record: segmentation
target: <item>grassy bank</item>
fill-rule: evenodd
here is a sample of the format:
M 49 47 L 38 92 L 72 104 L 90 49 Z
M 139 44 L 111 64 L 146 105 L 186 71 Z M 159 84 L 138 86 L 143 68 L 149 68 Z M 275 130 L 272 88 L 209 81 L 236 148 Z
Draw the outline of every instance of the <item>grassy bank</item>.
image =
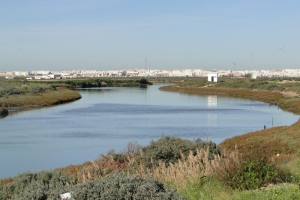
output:
M 55 105 L 68 102 L 74 101 L 81 98 L 81 95 L 77 92 L 73 90 L 68 89 L 59 85 L 49 84 L 42 83 L 30 82 L 24 79 L 18 79 L 10 80 L 0 79 L 0 105 L 2 108 L 11 112 L 24 110 L 38 108 Z
M 19 78 L 12 80 L 7 80 L 2 78 L 0 81 L 0 107 L 10 112 L 43 107 L 55 105 L 73 101 L 81 98 L 80 94 L 71 88 L 103 87 L 144 87 L 153 84 L 144 78 L 100 78 L 88 78 L 56 80 L 32 80 L 28 81 L 23 78 Z
M 56 90 L 48 91 L 41 93 L 32 94 L 32 93 L 23 94 L 15 95 L 11 95 L 4 97 L 0 97 L 0 102 L 1 102 L 3 107 L 4 107 L 10 111 L 37 108 L 55 105 L 73 101 L 81 98 L 81 95 L 77 92 L 76 91 L 65 88 L 57 88 Z

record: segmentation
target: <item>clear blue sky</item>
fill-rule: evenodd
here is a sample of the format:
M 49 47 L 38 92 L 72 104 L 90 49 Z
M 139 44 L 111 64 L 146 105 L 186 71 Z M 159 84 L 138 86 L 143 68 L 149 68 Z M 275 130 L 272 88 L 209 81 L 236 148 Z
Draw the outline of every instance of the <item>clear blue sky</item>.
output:
M 145 68 L 145 57 L 147 57 L 147 67 L 151 69 L 233 69 L 236 61 L 236 70 L 257 69 L 293 69 L 300 68 L 300 0 L 189 0 L 154 0 L 150 1 L 140 0 L 53 0 L 49 1 L 31 0 L 1 0 L 0 5 L 0 71 L 11 70 L 21 70 L 25 71 L 38 70 L 56 70 L 89 69 L 100 70 Z

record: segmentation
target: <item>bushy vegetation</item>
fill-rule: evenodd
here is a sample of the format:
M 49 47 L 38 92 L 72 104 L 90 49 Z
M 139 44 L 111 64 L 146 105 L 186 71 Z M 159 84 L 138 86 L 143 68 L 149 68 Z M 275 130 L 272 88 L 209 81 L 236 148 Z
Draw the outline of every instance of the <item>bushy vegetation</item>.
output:
M 125 78 L 113 78 L 115 79 L 109 78 L 101 78 L 103 79 L 95 78 L 91 78 L 87 79 L 77 79 L 67 80 L 63 82 L 74 87 L 80 88 L 97 87 L 141 87 L 153 84 L 150 82 L 145 78 L 129 78 L 131 79 Z
M 51 84 L 40 82 L 28 81 L 20 78 L 12 80 L 0 79 L 0 103 L 1 101 L 0 107 L 2 107 L 9 111 L 14 110 L 19 110 L 36 108 L 50 105 L 54 105 L 62 103 L 67 102 L 73 101 L 81 98 L 79 93 L 64 87 L 60 87 L 59 84 L 49 83 Z
M 7 184 L 0 184 L 0 199 L 34 199 L 38 200 L 47 199 L 57 199 L 60 193 L 63 193 L 67 191 L 65 187 L 69 185 L 74 185 L 78 182 L 76 177 L 67 175 L 60 172 L 45 172 L 44 171 L 37 173 L 25 173 L 18 175 L 20 176 L 15 177 L 13 181 Z
M 186 199 L 181 195 L 180 195 L 173 190 L 171 190 L 164 184 L 159 182 L 153 178 L 146 178 L 144 179 L 139 176 L 125 176 L 120 173 L 116 173 L 109 177 L 102 179 L 98 181 L 88 182 L 77 186 L 73 188 L 74 199 L 88 200 L 97 199 L 113 199 L 120 200 L 118 199 L 131 200 L 141 200 L 145 199 L 154 200 L 156 199 L 159 200 L 163 199 L 168 200 L 181 200 Z
M 7 199 L 26 200 L 30 199 L 39 200 L 54 200 L 58 199 L 60 194 L 71 192 L 72 198 L 81 200 L 106 199 L 115 199 L 117 200 L 122 199 L 127 200 L 157 199 L 184 200 L 185 198 L 169 188 L 164 184 L 159 182 L 153 178 L 146 178 L 144 179 L 139 176 L 126 176 L 120 173 L 115 173 L 108 177 L 96 181 L 92 181 L 84 183 L 78 183 L 76 178 L 68 175 L 57 172 L 41 172 L 37 173 L 25 173 L 16 177 L 13 182 L 5 185 L 1 184 L 0 187 L 0 199 Z
M 266 160 L 262 158 L 251 159 L 243 161 L 239 161 L 240 164 L 225 165 L 222 167 L 219 166 L 215 172 L 216 178 L 225 185 L 226 185 L 234 189 L 245 190 L 258 189 L 264 186 L 268 186 L 270 184 L 275 184 L 289 182 L 291 181 L 291 174 L 282 170 Z
M 142 148 L 142 154 L 138 155 L 137 160 L 140 164 L 142 162 L 146 167 L 150 168 L 154 166 L 158 166 L 160 160 L 168 166 L 170 162 L 171 163 L 176 163 L 182 158 L 182 154 L 187 157 L 191 151 L 195 156 L 198 149 L 209 149 L 209 159 L 213 159 L 215 155 L 222 153 L 221 152 L 217 145 L 211 141 L 207 142 L 203 141 L 199 138 L 193 141 L 167 136 L 162 136 L 159 140 L 155 141 L 151 141 L 150 145 L 146 146 L 147 147 Z
M 54 85 L 48 86 L 44 86 L 32 85 L 34 86 L 30 86 L 14 87 L 7 87 L 0 89 L 0 97 L 15 95 L 20 95 L 24 94 L 29 93 L 35 94 L 42 93 L 48 90 L 56 90 L 56 87 Z

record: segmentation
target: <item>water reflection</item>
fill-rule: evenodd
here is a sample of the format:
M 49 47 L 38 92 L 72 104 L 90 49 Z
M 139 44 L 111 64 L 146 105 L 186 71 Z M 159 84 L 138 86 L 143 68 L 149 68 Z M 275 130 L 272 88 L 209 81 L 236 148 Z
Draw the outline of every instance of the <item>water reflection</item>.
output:
M 207 96 L 207 103 L 208 107 L 217 107 L 217 95 L 211 95 Z

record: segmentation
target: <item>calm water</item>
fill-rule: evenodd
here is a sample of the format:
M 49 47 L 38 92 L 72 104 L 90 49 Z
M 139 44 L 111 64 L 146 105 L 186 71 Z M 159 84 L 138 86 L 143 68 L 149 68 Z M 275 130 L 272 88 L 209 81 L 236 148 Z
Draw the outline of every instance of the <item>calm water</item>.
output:
M 75 102 L 54 107 L 17 113 L 0 120 L 0 178 L 10 177 L 28 171 L 34 172 L 42 170 L 47 170 L 74 164 L 78 164 L 95 159 L 101 154 L 105 154 L 109 149 L 121 150 L 125 148 L 128 142 L 135 141 L 142 145 L 146 145 L 152 140 L 158 139 L 162 134 L 189 139 L 201 138 L 203 140 L 210 140 L 219 143 L 225 139 L 233 136 L 262 129 L 265 125 L 269 127 L 283 125 L 290 125 L 297 121 L 300 116 L 282 111 L 276 107 L 260 102 L 214 96 L 200 96 L 158 91 L 159 84 L 146 88 L 95 88 L 78 90 L 83 98 Z

